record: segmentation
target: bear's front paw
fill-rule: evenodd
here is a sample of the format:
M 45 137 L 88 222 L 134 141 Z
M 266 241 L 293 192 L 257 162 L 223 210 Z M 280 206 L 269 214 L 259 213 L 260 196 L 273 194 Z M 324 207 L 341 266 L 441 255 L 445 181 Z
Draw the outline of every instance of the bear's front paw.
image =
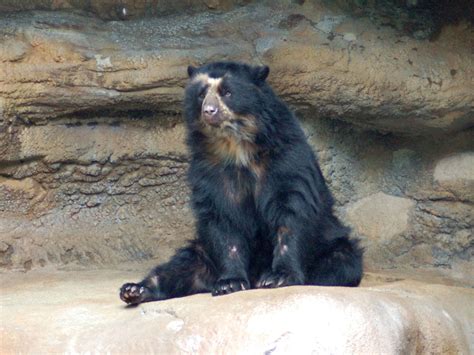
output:
M 295 275 L 289 273 L 281 272 L 268 272 L 263 274 L 259 280 L 256 285 L 257 288 L 273 288 L 289 286 L 296 285 L 302 285 L 303 281 Z
M 133 283 L 126 283 L 121 287 L 120 292 L 120 296 L 121 300 L 128 304 L 138 304 L 147 301 L 148 296 L 151 292 L 148 288 L 142 285 Z
M 226 279 L 218 280 L 215 285 L 212 291 L 212 295 L 215 296 L 228 294 L 239 291 L 245 290 L 250 288 L 249 282 L 245 279 L 232 278 L 234 279 Z

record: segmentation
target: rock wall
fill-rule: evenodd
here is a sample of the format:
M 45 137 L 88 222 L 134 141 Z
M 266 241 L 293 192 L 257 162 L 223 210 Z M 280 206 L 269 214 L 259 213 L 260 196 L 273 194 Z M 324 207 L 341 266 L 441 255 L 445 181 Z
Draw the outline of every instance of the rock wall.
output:
M 105 20 L 124 20 L 147 16 L 162 16 L 184 11 L 223 10 L 228 10 L 237 5 L 247 4 L 250 0 L 176 0 L 172 1 L 160 0 L 57 0 L 0 0 L 0 12 L 15 12 L 29 10 L 73 10 L 91 14 Z
M 29 268 L 53 263 L 59 265 L 77 263 L 85 265 L 110 263 L 129 260 L 141 260 L 158 255 L 165 258 L 182 243 L 184 236 L 191 236 L 192 220 L 186 204 L 189 193 L 185 187 L 186 160 L 182 124 L 177 124 L 172 117 L 169 122 L 146 120 L 106 123 L 102 121 L 69 122 L 19 128 L 20 132 L 6 134 L 20 141 L 22 158 L 1 165 L 0 198 L 2 249 L 0 262 L 2 266 Z
M 288 3 L 284 1 L 268 4 L 236 2 L 239 6 L 212 11 L 109 22 L 87 15 L 68 12 L 21 12 L 0 15 L 0 241 L 0 267 L 30 269 L 48 265 L 93 267 L 154 258 L 164 260 L 193 233 L 193 220 L 187 204 L 189 193 L 186 184 L 187 153 L 183 142 L 184 130 L 180 113 L 187 66 L 224 58 L 271 65 L 270 81 L 275 90 L 296 111 L 319 157 L 324 173 L 337 200 L 337 211 L 366 245 L 366 264 L 369 269 L 392 268 L 423 268 L 473 283 L 474 226 L 474 108 L 472 26 L 465 22 L 444 27 L 435 41 L 417 39 L 389 26 L 382 26 L 380 17 L 345 13 L 318 1 Z
M 450 277 L 462 279 L 473 284 L 472 264 L 474 251 L 474 195 L 474 131 L 468 130 L 449 136 L 428 136 L 414 137 L 363 131 L 352 126 L 328 120 L 317 121 L 305 119 L 304 124 L 312 143 L 318 153 L 323 171 L 337 200 L 339 214 L 353 229 L 353 233 L 362 239 L 366 248 L 366 266 L 370 269 L 390 268 L 405 269 L 434 269 Z

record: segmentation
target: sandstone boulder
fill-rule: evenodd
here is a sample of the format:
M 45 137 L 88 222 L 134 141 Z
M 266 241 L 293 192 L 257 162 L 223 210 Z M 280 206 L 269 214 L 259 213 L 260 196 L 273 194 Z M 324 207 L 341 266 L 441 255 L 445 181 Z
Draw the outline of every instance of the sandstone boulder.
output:
M 470 51 L 470 25 L 446 26 L 436 42 L 420 41 L 402 35 L 394 29 L 379 27 L 367 17 L 354 18 L 325 7 L 319 2 L 300 5 L 282 3 L 275 6 L 255 3 L 222 13 L 201 13 L 123 22 L 103 22 L 97 19 L 60 12 L 5 14 L 0 24 L 0 33 L 3 39 L 0 48 L 0 59 L 3 63 L 0 72 L 0 101 L 3 120 L 32 122 L 38 124 L 54 118 L 74 115 L 109 114 L 114 111 L 131 110 L 159 113 L 179 112 L 186 75 L 186 66 L 221 59 L 243 60 L 271 65 L 272 71 L 270 79 L 277 92 L 298 110 L 314 117 L 327 117 L 341 119 L 363 127 L 414 134 L 460 130 L 474 123 L 473 105 L 474 93 L 472 57 Z
M 395 251 L 393 245 L 401 244 L 400 239 L 403 239 L 403 234 L 409 227 L 409 220 L 411 212 L 414 206 L 414 201 L 410 199 L 392 196 L 379 192 L 379 193 L 366 197 L 358 201 L 348 208 L 346 212 L 349 225 L 353 226 L 357 235 L 365 237 L 366 253 L 366 257 L 373 263 L 375 260 L 380 265 L 390 257 L 386 254 Z
M 167 15 L 181 11 L 200 11 L 208 9 L 217 10 L 227 10 L 238 4 L 245 4 L 248 0 L 177 0 L 173 1 L 147 0 L 122 0 L 118 2 L 113 0 L 24 0 L 20 2 L 13 0 L 2 0 L 0 3 L 0 12 L 12 12 L 30 10 L 78 10 L 93 14 L 100 18 L 109 20 L 114 19 L 126 20 L 143 16 Z
M 254 290 L 213 298 L 209 294 L 144 304 L 134 308 L 126 308 L 117 297 L 118 285 L 131 276 L 130 272 L 89 272 L 70 273 L 31 273 L 6 277 L 0 274 L 3 290 L 0 296 L 2 310 L 2 340 L 1 347 L 2 353 L 123 353 L 210 354 L 223 353 L 230 354 L 267 353 L 278 354 L 345 353 L 386 354 L 438 353 L 449 354 L 469 353 L 474 351 L 474 309 L 472 305 L 474 294 L 473 289 L 409 281 L 374 283 L 370 286 L 355 288 L 293 287 L 270 290 Z
M 442 187 L 450 191 L 460 199 L 474 202 L 474 152 L 465 152 L 454 155 L 445 157 L 438 162 L 434 170 L 434 180 Z

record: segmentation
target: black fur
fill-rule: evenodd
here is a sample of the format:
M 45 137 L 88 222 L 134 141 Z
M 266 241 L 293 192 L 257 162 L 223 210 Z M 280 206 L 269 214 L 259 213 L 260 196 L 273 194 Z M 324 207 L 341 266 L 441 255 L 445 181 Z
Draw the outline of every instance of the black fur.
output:
M 297 120 L 286 105 L 275 95 L 265 80 L 269 72 L 268 67 L 255 67 L 233 62 L 216 62 L 197 68 L 189 67 L 190 83 L 186 90 L 184 105 L 191 159 L 188 178 L 192 191 L 192 207 L 196 217 L 197 237 L 186 247 L 177 251 L 168 263 L 156 267 L 142 282 L 125 284 L 120 291 L 121 300 L 131 304 L 183 296 L 203 292 L 219 295 L 251 288 L 299 285 L 358 286 L 362 276 L 362 253 L 357 240 L 347 238 L 350 230 L 341 224 L 332 211 L 333 201 L 314 155 Z M 206 83 L 192 79 L 203 73 L 212 78 L 223 78 L 219 88 L 220 101 L 231 111 L 236 127 L 245 127 L 245 121 L 239 121 L 240 117 L 250 117 L 255 120 L 256 129 L 248 145 L 250 159 L 248 164 L 241 164 L 212 155 L 217 151 L 215 136 L 222 134 L 219 127 L 206 133 L 200 109 L 206 93 Z M 239 131 L 229 133 L 235 142 L 242 142 Z

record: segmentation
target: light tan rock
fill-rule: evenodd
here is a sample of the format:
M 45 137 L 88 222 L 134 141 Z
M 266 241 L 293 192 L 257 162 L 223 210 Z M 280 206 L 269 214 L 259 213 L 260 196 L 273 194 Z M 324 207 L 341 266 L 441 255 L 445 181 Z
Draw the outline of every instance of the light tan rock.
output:
M 269 79 L 276 90 L 290 105 L 315 117 L 328 117 L 340 119 L 368 128 L 417 134 L 463 130 L 474 122 L 473 106 L 474 88 L 469 28 L 466 24 L 445 28 L 437 40 L 432 42 L 403 38 L 394 30 L 381 30 L 365 19 L 350 18 L 341 14 L 335 15 L 320 3 L 317 16 L 305 7 L 283 4 L 269 8 L 263 4 L 250 4 L 222 14 L 200 14 L 122 22 L 108 22 L 59 12 L 36 14 L 32 25 L 29 15 L 11 15 L 0 28 L 0 34 L 8 34 L 8 38 L 0 47 L 0 59 L 4 63 L 0 69 L 0 96 L 4 101 L 4 116 L 10 120 L 18 117 L 27 121 L 44 122 L 56 117 L 106 109 L 115 110 L 145 109 L 163 113 L 180 111 L 187 65 L 225 59 L 241 60 L 269 64 L 272 70 Z M 336 27 L 351 28 L 350 32 L 336 33 Z M 363 37 L 367 33 L 374 34 L 369 38 Z
M 442 159 L 436 164 L 433 175 L 434 181 L 438 183 L 443 188 L 451 192 L 462 200 L 474 201 L 474 152 L 470 151 L 449 156 Z
M 389 267 L 393 262 L 393 256 L 408 248 L 412 244 L 403 237 L 403 233 L 409 229 L 409 220 L 411 211 L 416 203 L 408 198 L 396 197 L 379 192 L 362 199 L 349 206 L 346 211 L 347 223 L 353 228 L 356 235 L 362 239 L 365 250 L 365 265 L 370 268 L 377 267 Z
M 189 193 L 185 181 L 187 152 L 184 143 L 184 126 L 171 120 L 169 126 L 165 123 L 158 125 L 150 119 L 123 122 L 119 116 L 115 125 L 98 118 L 87 119 L 87 125 L 77 121 L 58 122 L 54 125 L 24 127 L 19 134 L 6 133 L 6 137 L 13 137 L 10 145 L 7 139 L 3 141 L 8 154 L 18 160 L 18 164 L 0 165 L 0 170 L 4 177 L 0 177 L 0 239 L 8 248 L 0 256 L 1 267 L 27 269 L 50 265 L 108 265 L 131 260 L 157 259 L 163 262 L 180 246 L 193 235 L 193 220 L 187 204 Z
M 245 3 L 245 1 L 239 0 L 209 0 L 205 1 L 193 0 L 177 0 L 173 1 L 151 0 L 122 0 L 118 2 L 113 0 L 23 0 L 19 2 L 15 0 L 2 0 L 0 3 L 0 12 L 4 12 L 26 10 L 81 10 L 86 11 L 104 19 L 115 19 L 126 20 L 140 16 L 161 15 L 168 15 L 180 11 L 190 11 L 203 10 L 207 8 L 218 10 L 223 10 L 228 9 L 237 4 Z
M 47 193 L 33 178 L 27 178 L 19 180 L 8 179 L 0 177 L 0 210 L 6 214 L 14 216 L 21 214 L 25 214 L 37 208 L 44 208 L 45 206 L 40 206 L 45 198 Z
M 179 125 L 169 128 L 152 125 L 123 124 L 119 127 L 111 128 L 107 125 L 97 123 L 94 127 L 83 126 L 70 129 L 64 125 L 48 126 L 34 126 L 24 130 L 19 136 L 20 148 L 20 154 L 19 159 L 37 155 L 42 156 L 45 162 L 50 163 L 65 161 L 75 161 L 84 163 L 95 162 L 113 162 L 140 157 L 153 156 L 184 157 L 187 153 L 184 141 L 185 136 L 184 125 Z
M 410 199 L 392 196 L 379 192 L 362 199 L 352 205 L 347 211 L 347 216 L 350 223 L 356 230 L 358 234 L 366 236 L 376 243 L 383 243 L 388 241 L 407 230 L 410 211 L 414 207 L 414 202 Z
M 0 275 L 2 316 L 0 326 L 2 333 L 1 353 L 72 353 L 95 352 L 115 354 L 129 353 L 204 354 L 232 354 L 265 353 L 284 354 L 337 353 L 390 354 L 434 353 L 451 354 L 474 352 L 474 309 L 472 305 L 474 294 L 473 289 L 407 281 L 387 283 L 357 288 L 294 287 L 271 290 L 253 290 L 213 298 L 209 294 L 144 304 L 134 308 L 127 308 L 122 304 L 117 295 L 120 284 L 139 273 L 113 271 L 9 274 Z

